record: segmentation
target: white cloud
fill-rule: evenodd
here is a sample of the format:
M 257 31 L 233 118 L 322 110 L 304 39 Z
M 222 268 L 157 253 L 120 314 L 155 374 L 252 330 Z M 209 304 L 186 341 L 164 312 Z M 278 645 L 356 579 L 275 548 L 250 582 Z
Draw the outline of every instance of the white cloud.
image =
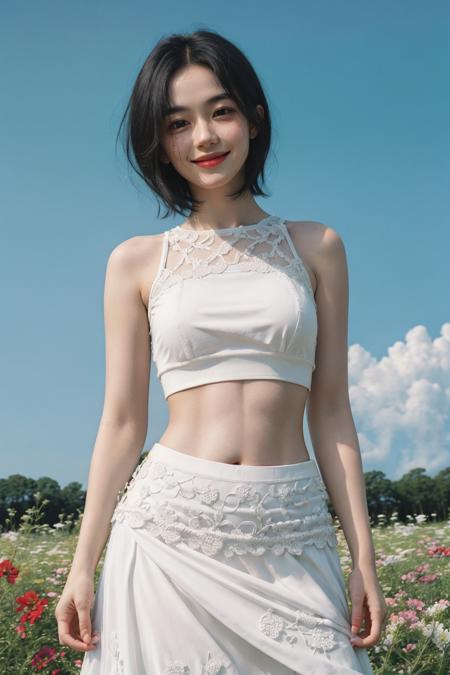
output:
M 450 465 L 450 322 L 442 325 L 440 336 L 432 341 L 425 326 L 419 325 L 408 331 L 404 341 L 398 341 L 388 348 L 388 355 L 378 360 L 357 343 L 349 348 L 349 390 L 352 409 L 364 463 L 382 467 L 388 463 L 394 470 L 394 478 L 398 478 L 411 469 L 421 465 L 431 473 Z

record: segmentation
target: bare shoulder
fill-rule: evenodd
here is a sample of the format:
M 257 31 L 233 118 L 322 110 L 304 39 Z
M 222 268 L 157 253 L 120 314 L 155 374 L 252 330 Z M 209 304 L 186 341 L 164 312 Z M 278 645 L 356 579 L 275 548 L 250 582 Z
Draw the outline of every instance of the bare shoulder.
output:
M 344 253 L 344 245 L 341 236 L 337 230 L 319 221 L 285 221 L 295 246 L 304 262 L 308 272 L 312 278 L 312 286 L 315 293 L 319 279 L 324 265 L 329 265 L 332 260 L 335 260 Z
M 143 304 L 148 308 L 148 299 L 151 286 L 158 269 L 162 248 L 164 232 L 151 235 L 137 235 L 127 239 L 117 244 L 110 254 L 109 263 L 114 265 L 122 270 L 124 274 L 130 275 L 135 281 L 137 291 L 140 293 Z

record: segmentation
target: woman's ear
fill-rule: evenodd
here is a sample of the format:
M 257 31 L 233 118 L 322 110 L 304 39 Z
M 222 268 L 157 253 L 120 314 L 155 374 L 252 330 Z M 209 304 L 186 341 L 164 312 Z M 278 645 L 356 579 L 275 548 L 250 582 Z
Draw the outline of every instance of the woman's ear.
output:
M 250 138 L 252 139 L 256 137 L 258 133 L 258 130 L 256 126 L 252 125 L 250 129 Z M 262 120 L 264 117 L 264 109 L 259 103 L 256 108 L 257 112 L 257 113 Z

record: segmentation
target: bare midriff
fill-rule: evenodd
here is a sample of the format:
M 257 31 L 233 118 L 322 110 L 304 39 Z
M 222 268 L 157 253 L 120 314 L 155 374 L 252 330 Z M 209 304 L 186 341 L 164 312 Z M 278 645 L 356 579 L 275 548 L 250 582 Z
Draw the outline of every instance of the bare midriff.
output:
M 205 384 L 180 391 L 168 396 L 169 422 L 159 442 L 178 451 L 209 460 L 232 464 L 253 465 L 259 466 L 293 464 L 310 459 L 303 435 L 303 421 L 305 406 L 309 392 L 306 387 L 293 383 L 277 380 L 234 380 Z

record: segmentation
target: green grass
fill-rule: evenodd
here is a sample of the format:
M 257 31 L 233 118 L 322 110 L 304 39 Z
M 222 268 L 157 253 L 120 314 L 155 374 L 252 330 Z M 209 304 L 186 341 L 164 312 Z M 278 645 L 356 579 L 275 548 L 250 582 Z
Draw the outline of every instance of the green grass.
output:
M 450 560 L 449 538 L 450 522 L 424 523 L 420 517 L 407 525 L 393 523 L 373 529 L 379 579 L 389 606 L 389 619 L 378 643 L 368 651 L 375 674 L 405 673 L 419 675 L 443 675 L 450 672 L 450 608 L 447 600 L 450 596 L 449 564 Z M 33 507 L 22 518 L 22 523 L 18 531 L 3 532 L 0 537 L 0 594 L 0 672 L 17 675 L 40 672 L 56 675 L 79 673 L 84 654 L 59 644 L 54 610 L 64 586 L 75 549 L 80 523 L 61 522 L 54 528 L 38 524 L 40 508 Z M 340 558 L 346 580 L 351 568 L 351 561 L 343 533 L 335 520 Z M 34 607 L 38 609 L 34 623 L 29 620 L 24 622 L 24 633 L 20 631 L 20 617 Z M 14 583 L 8 583 L 8 567 L 10 563 L 18 572 Z M 104 559 L 106 548 L 97 567 L 95 581 L 97 585 Z M 21 597 L 30 601 L 30 607 L 20 607 L 16 600 Z

